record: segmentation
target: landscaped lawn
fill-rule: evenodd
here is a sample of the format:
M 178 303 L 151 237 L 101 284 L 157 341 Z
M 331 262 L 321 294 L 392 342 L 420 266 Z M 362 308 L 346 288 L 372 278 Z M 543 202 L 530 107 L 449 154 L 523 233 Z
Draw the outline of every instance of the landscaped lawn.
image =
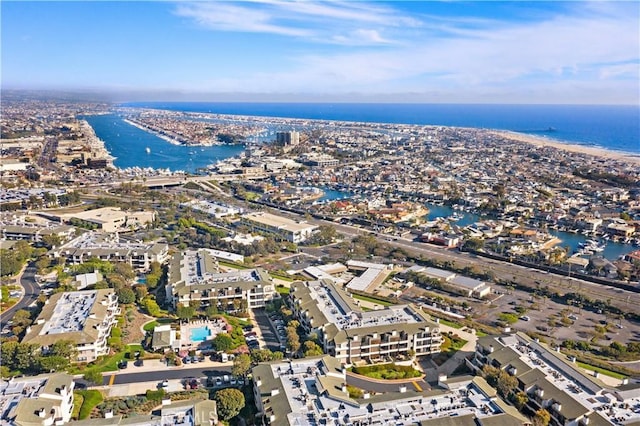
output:
M 628 377 L 624 375 L 610 370 L 584 363 L 580 362 L 576 362 L 577 365 L 581 368 L 587 369 L 588 370 L 595 371 L 601 374 L 607 375 L 607 376 L 622 380 Z
M 366 296 L 358 294 L 352 294 L 352 297 L 355 299 L 366 301 L 384 306 L 390 306 L 394 304 L 385 300 L 384 300 L 369 296 Z
M 143 329 L 148 332 L 153 331 L 154 328 L 159 325 L 165 324 L 169 324 L 175 321 L 174 319 L 168 318 L 161 318 L 154 321 L 152 321 L 148 323 L 143 326 Z
M 276 288 L 277 292 L 281 295 L 288 295 L 290 292 L 290 288 L 283 286 L 276 286 Z
M 250 269 L 250 267 L 248 266 L 242 265 L 235 263 L 221 260 L 217 260 L 219 265 L 235 269 Z
M 286 276 L 278 274 L 273 273 L 269 273 L 270 276 L 276 279 L 277 279 L 288 282 L 294 282 L 295 280 L 293 278 Z
M 439 322 L 442 324 L 453 328 L 460 329 L 464 326 L 462 325 L 450 320 L 442 318 L 439 318 Z
M 71 374 L 87 373 L 87 371 L 94 370 L 101 372 L 116 371 L 118 363 L 125 358 L 125 354 L 129 352 L 133 354 L 135 351 L 139 351 L 144 350 L 140 344 L 133 344 L 127 346 L 123 351 L 110 356 L 104 358 L 91 366 L 87 366 L 84 370 L 80 371 L 80 370 L 77 366 L 73 366 L 67 371 Z
M 384 364 L 380 365 L 376 365 L 359 367 L 353 367 L 352 370 L 354 373 L 377 379 L 388 379 L 386 380 L 420 377 L 423 373 L 410 366 L 402 366 L 394 364 Z
M 101 392 L 97 390 L 81 390 L 76 392 L 83 396 L 82 404 L 79 410 L 78 419 L 81 420 L 88 418 L 95 407 L 103 401 L 103 396 Z

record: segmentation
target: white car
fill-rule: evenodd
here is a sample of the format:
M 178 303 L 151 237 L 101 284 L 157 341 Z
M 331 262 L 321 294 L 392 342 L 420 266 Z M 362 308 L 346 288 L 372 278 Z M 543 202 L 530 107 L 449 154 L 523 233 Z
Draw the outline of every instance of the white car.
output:
M 530 321 L 530 317 L 526 316 L 521 316 L 520 319 L 524 321 Z

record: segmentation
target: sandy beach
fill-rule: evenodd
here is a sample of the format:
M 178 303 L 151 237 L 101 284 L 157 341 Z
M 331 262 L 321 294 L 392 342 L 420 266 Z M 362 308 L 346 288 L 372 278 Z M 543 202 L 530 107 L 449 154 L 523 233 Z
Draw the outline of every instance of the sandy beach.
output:
M 636 165 L 640 165 L 640 154 L 635 154 L 615 151 L 599 148 L 561 142 L 550 139 L 513 132 L 505 131 L 491 131 L 489 132 L 509 139 L 534 145 L 537 147 L 551 147 L 569 152 L 582 154 L 625 162 Z

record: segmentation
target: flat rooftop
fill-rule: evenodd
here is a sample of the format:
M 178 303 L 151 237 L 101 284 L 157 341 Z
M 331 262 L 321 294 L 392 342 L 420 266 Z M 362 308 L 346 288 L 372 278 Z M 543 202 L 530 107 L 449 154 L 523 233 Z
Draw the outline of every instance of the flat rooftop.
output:
M 615 403 L 613 395 L 607 397 L 604 382 L 601 388 L 602 394 L 595 395 L 584 387 L 584 379 L 592 381 L 585 372 L 579 372 L 579 367 L 575 367 L 575 375 L 570 375 L 551 364 L 548 359 L 556 358 L 558 362 L 570 364 L 570 360 L 564 361 L 560 358 L 566 356 L 560 353 L 555 354 L 543 348 L 544 352 L 537 349 L 542 348 L 539 344 L 533 343 L 533 348 L 527 345 L 517 338 L 507 338 L 500 341 L 504 346 L 513 349 L 520 355 L 519 359 L 533 369 L 538 369 L 545 375 L 545 379 L 558 389 L 565 395 L 578 403 L 588 411 L 595 411 L 612 423 L 640 423 L 640 397 L 631 398 L 623 403 Z M 615 388 L 606 386 L 606 390 L 615 390 Z M 582 373 L 583 378 L 578 377 Z
M 315 226 L 305 222 L 299 222 L 283 217 L 264 212 L 255 212 L 244 215 L 243 217 L 249 220 L 269 226 L 290 231 L 293 232 L 306 230 L 310 228 L 315 228 Z
M 330 287 L 323 285 L 309 285 L 310 293 L 312 298 L 317 301 L 318 307 L 326 317 L 328 321 L 334 324 L 340 329 L 344 330 L 374 326 L 390 325 L 406 323 L 418 323 L 423 322 L 423 319 L 415 313 L 406 305 L 400 305 L 390 306 L 384 309 L 364 312 L 357 312 L 351 309 L 348 303 L 341 299 L 340 295 L 333 291 Z
M 180 275 L 171 281 L 175 282 L 184 281 L 186 286 L 211 284 L 231 284 L 241 282 L 256 282 L 264 279 L 256 269 L 239 270 L 228 272 L 219 272 L 215 258 L 215 253 L 209 250 L 200 249 L 202 250 L 189 250 L 177 255 L 179 258 L 179 269 Z
M 59 300 L 58 300 L 51 316 L 40 331 L 38 335 L 44 335 L 59 334 L 80 331 L 84 328 L 85 323 L 97 298 L 97 291 L 92 290 L 90 291 L 80 291 L 63 293 Z
M 271 390 L 267 386 L 276 389 L 274 378 L 282 384 L 276 387 L 285 394 L 269 397 L 271 403 L 276 406 L 281 406 L 273 399 L 285 397 L 292 411 L 287 414 L 288 424 L 318 425 L 322 424 L 347 425 L 360 420 L 365 424 L 384 425 L 391 424 L 399 426 L 419 424 L 425 420 L 455 416 L 473 415 L 479 418 L 484 418 L 504 413 L 503 409 L 484 393 L 474 381 L 453 390 L 434 389 L 420 392 L 407 388 L 406 392 L 392 392 L 381 394 L 371 394 L 369 399 L 351 399 L 347 393 L 341 391 L 342 384 L 349 384 L 350 376 L 342 377 L 338 374 L 326 374 L 321 359 L 295 360 L 265 365 L 274 379 L 266 380 L 262 377 L 265 387 L 260 389 L 263 395 Z M 279 417 L 285 413 L 279 413 L 275 415 Z

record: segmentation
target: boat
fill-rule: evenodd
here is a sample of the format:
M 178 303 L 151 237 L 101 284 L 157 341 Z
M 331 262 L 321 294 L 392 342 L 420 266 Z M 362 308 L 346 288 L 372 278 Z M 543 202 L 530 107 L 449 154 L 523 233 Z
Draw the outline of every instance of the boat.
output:
M 464 218 L 464 215 L 459 214 L 457 211 L 453 211 L 455 212 L 450 216 L 447 219 L 451 221 L 458 221 Z
M 148 147 L 146 147 L 145 150 L 147 154 L 150 154 L 151 152 L 150 148 Z
M 606 243 L 601 243 L 597 241 L 592 239 L 589 239 L 584 242 L 580 243 L 579 242 L 579 246 L 586 250 L 593 252 L 603 252 L 606 246 Z

